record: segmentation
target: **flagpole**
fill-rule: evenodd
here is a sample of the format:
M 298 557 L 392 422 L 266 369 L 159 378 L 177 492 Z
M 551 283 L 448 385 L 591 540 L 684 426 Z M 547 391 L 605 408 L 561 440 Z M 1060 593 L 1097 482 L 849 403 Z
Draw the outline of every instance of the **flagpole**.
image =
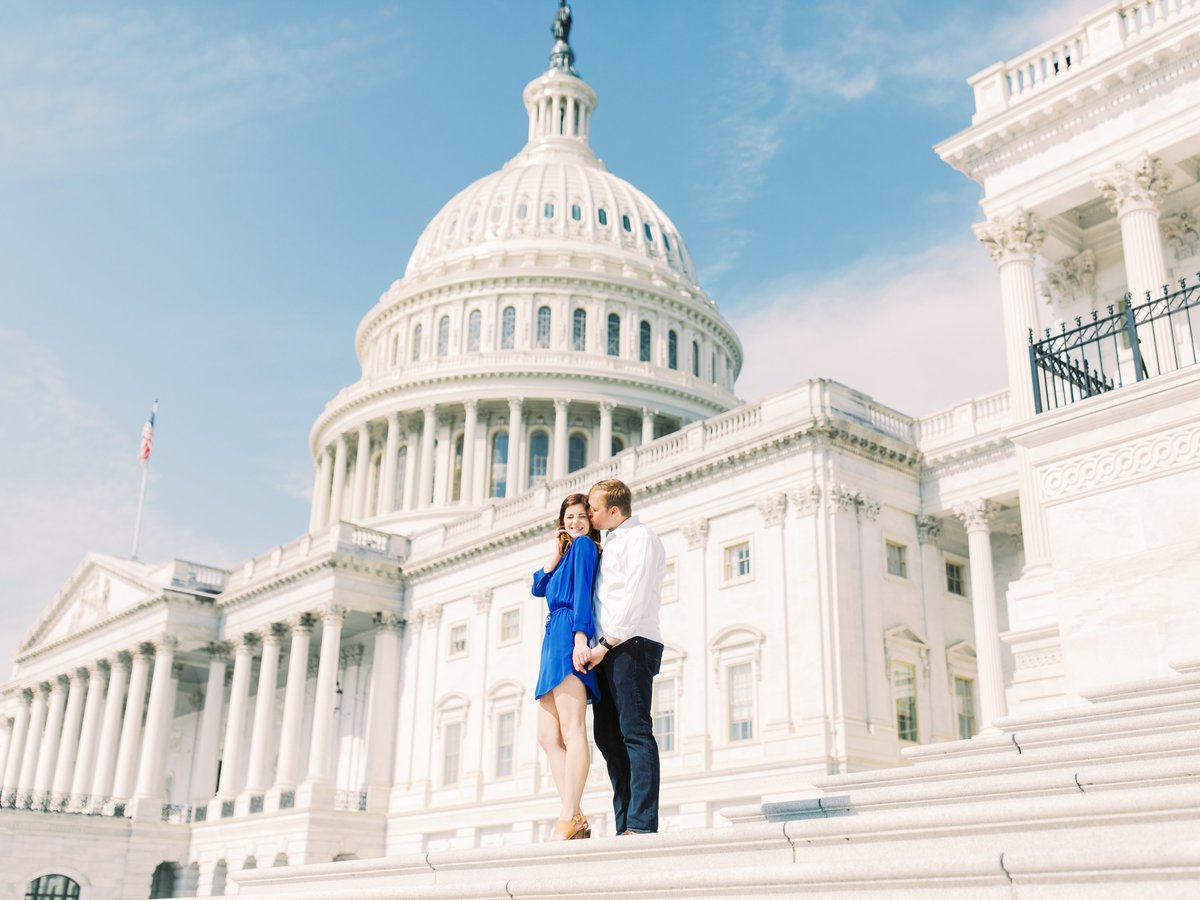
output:
M 131 552 L 131 559 L 136 561 L 143 515 L 144 505 L 148 476 L 149 463 L 153 444 L 154 428 L 158 402 L 156 398 L 153 404 L 150 416 L 143 426 L 139 448 L 138 457 L 142 473 Z
M 132 546 L 130 559 L 136 561 L 142 521 L 144 504 L 148 475 L 148 461 L 142 465 L 142 473 Z

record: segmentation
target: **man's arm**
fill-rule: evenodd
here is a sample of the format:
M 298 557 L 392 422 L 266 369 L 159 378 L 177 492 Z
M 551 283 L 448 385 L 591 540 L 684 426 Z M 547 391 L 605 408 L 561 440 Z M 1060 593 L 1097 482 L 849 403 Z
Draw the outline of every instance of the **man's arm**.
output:
M 637 626 L 652 603 L 658 600 L 657 591 L 661 584 L 661 574 L 658 570 L 662 567 L 665 558 L 654 538 L 645 529 L 639 529 L 627 537 L 622 548 L 625 558 L 624 607 L 616 622 L 608 623 L 605 633 L 605 637 L 625 640 L 636 635 Z

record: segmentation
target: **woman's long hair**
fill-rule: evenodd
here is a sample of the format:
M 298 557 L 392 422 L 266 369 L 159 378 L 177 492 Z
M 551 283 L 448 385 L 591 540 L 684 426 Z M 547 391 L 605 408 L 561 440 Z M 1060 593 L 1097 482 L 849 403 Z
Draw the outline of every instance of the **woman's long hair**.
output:
M 564 528 L 565 513 L 569 507 L 577 504 L 582 505 L 586 511 L 588 507 L 588 500 L 587 495 L 579 493 L 572 493 L 567 496 L 562 503 L 557 520 L 557 529 Z M 572 539 L 570 535 L 557 533 L 560 554 L 565 555 L 570 545 Z M 589 530 L 587 535 L 596 543 L 598 550 L 601 542 L 601 536 L 599 531 L 589 520 Z

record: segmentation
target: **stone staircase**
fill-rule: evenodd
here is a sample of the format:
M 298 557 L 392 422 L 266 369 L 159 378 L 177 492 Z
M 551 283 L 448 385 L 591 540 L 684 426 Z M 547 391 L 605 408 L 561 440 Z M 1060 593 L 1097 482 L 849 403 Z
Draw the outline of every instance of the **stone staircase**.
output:
M 647 836 L 427 853 L 405 857 L 243 872 L 233 876 L 241 895 L 279 900 L 367 900 L 371 898 L 658 898 L 789 896 L 899 898 L 1200 898 L 1200 663 L 1177 665 L 1178 676 L 1125 686 L 1088 697 L 1089 705 L 1000 721 L 994 731 L 971 740 L 924 746 L 907 752 L 913 766 L 824 778 L 813 795 L 786 802 L 724 811 L 732 826 Z

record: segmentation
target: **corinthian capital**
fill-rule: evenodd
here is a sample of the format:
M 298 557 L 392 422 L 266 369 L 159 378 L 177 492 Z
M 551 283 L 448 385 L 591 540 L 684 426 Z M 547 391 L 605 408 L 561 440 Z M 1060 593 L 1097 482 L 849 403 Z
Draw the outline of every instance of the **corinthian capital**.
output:
M 999 507 L 991 501 L 986 499 L 978 499 L 958 505 L 953 512 L 960 518 L 968 532 L 976 530 L 988 530 L 996 515 L 999 511 Z
M 974 227 L 975 234 L 988 250 L 993 260 L 997 265 L 1016 260 L 1032 261 L 1045 240 L 1046 231 L 1039 217 L 1033 212 L 1019 210 L 1006 217 L 996 217 L 986 223 L 979 224 Z
M 681 529 L 689 548 L 694 550 L 703 548 L 706 542 L 710 524 L 706 518 L 699 518 L 682 524 Z
M 1129 165 L 1118 163 L 1108 172 L 1096 178 L 1095 185 L 1106 201 L 1109 208 L 1119 216 L 1132 209 L 1150 209 L 1158 212 L 1162 200 L 1171 184 L 1171 177 L 1161 160 L 1144 153 Z

